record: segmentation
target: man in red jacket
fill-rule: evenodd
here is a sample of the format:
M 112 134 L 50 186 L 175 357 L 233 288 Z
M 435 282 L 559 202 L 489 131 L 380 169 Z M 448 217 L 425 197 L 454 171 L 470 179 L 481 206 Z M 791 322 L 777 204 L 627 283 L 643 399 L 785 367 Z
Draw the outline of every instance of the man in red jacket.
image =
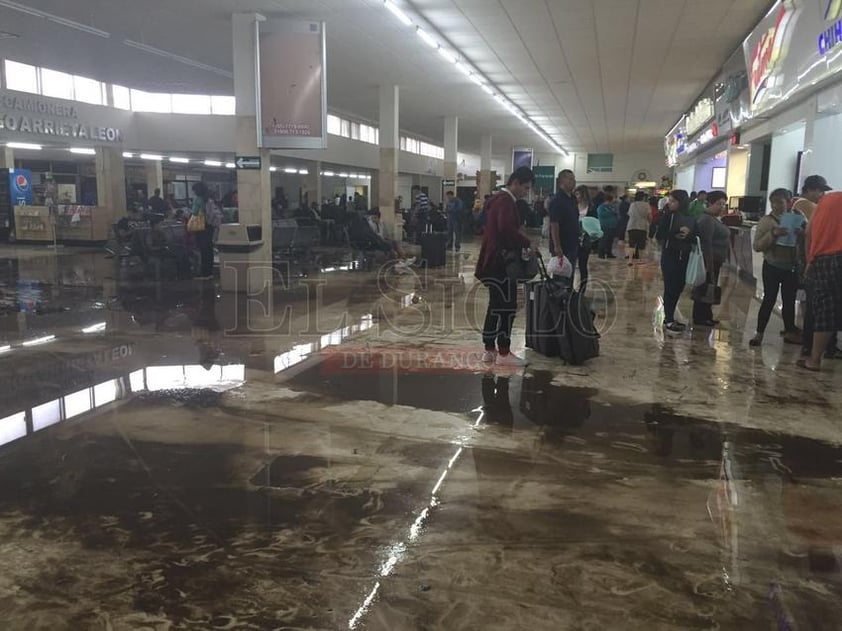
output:
M 531 169 L 522 166 L 511 175 L 506 186 L 492 197 L 488 205 L 487 219 L 475 275 L 489 289 L 489 302 L 482 336 L 485 348 L 483 363 L 517 367 L 526 365 L 525 361 L 510 352 L 512 326 L 517 310 L 517 283 L 506 276 L 506 263 L 504 257 L 506 252 L 516 252 L 519 256 L 523 249 L 532 247 L 530 240 L 521 230 L 516 202 L 527 195 L 534 181 L 534 175 Z

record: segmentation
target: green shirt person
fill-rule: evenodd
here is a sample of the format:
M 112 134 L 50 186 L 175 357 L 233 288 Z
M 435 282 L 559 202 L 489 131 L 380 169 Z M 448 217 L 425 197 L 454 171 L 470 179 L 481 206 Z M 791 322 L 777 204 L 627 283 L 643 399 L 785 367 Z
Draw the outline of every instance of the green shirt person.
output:
M 698 194 L 696 199 L 691 202 L 688 210 L 688 214 L 698 220 L 700 218 L 704 215 L 708 207 L 707 200 L 707 191 L 700 191 Z

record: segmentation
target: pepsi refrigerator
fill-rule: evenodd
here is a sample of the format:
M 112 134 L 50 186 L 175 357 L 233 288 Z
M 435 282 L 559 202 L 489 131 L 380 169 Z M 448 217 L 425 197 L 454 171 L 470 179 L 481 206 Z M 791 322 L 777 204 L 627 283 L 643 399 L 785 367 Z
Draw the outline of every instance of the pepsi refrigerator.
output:
M 1 169 L 0 174 L 0 240 L 8 241 L 10 233 L 14 230 L 14 210 L 16 206 L 27 205 L 32 205 L 34 200 L 31 171 L 24 169 Z

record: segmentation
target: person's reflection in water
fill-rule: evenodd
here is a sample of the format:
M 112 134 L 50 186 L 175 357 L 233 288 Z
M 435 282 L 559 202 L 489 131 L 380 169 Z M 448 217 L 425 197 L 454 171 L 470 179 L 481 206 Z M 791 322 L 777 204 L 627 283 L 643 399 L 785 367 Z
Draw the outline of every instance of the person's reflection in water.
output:
M 482 381 L 482 388 L 484 419 L 485 424 L 496 425 L 511 429 L 513 426 L 514 418 L 509 398 L 509 379 L 486 374 Z
M 221 328 L 216 315 L 216 289 L 212 283 L 205 283 L 202 287 L 196 307 L 191 316 L 192 326 L 191 335 L 196 343 L 199 356 L 199 363 L 207 370 L 211 369 L 221 353 Z

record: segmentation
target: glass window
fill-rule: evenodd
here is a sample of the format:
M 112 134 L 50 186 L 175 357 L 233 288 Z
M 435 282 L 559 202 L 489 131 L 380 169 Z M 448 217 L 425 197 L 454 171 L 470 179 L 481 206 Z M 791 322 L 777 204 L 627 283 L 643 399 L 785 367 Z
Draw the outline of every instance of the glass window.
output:
M 200 114 L 211 115 L 211 97 L 207 95 L 172 94 L 172 112 L 182 114 Z
M 402 136 L 400 138 L 400 150 L 405 151 L 407 150 L 407 138 Z
M 74 94 L 74 98 L 78 101 L 99 105 L 104 105 L 106 101 L 104 91 L 104 84 L 98 81 L 84 77 L 78 76 L 73 76 Z
M 65 411 L 65 415 L 68 419 L 90 411 L 93 407 L 91 398 L 92 388 L 88 388 L 68 395 L 64 397 Z
M 33 93 L 38 94 L 38 73 L 36 67 L 8 60 L 6 60 L 5 65 L 6 87 L 11 90 Z
M 355 122 L 351 122 L 350 138 L 356 140 L 360 140 L 360 124 Z
M 346 138 L 350 138 L 350 121 L 343 119 L 341 121 L 341 133 L 340 135 Z
M 17 439 L 26 436 L 27 432 L 27 427 L 26 423 L 25 412 L 20 412 L 0 420 L 0 445 L 4 445 Z
M 380 144 L 379 137 L 379 128 L 375 129 L 375 144 Z
M 327 115 L 327 130 L 329 134 L 336 135 L 341 135 L 341 119 L 334 115 Z
M 589 153 L 587 160 L 587 173 L 608 173 L 613 172 L 613 154 L 593 154 Z
M 45 96 L 70 100 L 73 100 L 74 85 L 73 76 L 69 74 L 52 70 L 45 68 L 41 68 L 41 93 Z
M 133 89 L 131 91 L 131 102 L 132 110 L 136 112 L 145 112 L 168 113 L 172 112 L 171 95 L 162 93 L 150 93 Z
M 113 106 L 120 109 L 127 110 L 131 110 L 131 103 L 130 90 L 125 87 L 117 85 L 112 85 L 113 102 Z
M 211 96 L 211 113 L 215 115 L 235 115 L 236 111 L 236 102 L 234 96 Z

